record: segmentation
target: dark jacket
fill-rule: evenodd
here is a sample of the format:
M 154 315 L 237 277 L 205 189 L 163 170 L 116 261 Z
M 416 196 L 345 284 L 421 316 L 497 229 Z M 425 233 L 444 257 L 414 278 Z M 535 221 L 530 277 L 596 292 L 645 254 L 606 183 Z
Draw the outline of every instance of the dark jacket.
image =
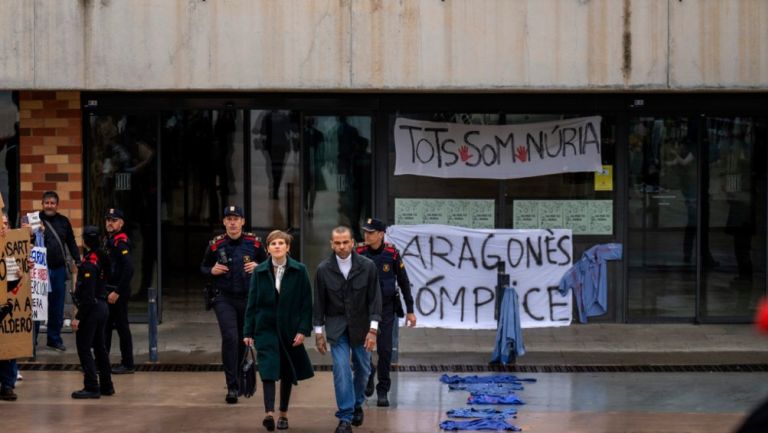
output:
M 49 269 L 55 269 L 65 266 L 65 258 L 63 254 L 64 250 L 68 249 L 71 256 L 77 264 L 80 262 L 80 256 L 71 224 L 68 218 L 58 213 L 51 217 L 46 216 L 45 211 L 40 211 L 39 214 L 41 221 L 45 226 L 44 235 L 44 242 L 47 249 L 47 264 Z M 57 233 L 63 245 L 59 243 L 55 236 L 50 230 L 51 226 Z
M 112 235 L 107 239 L 106 250 L 109 257 L 109 264 L 110 268 L 108 276 L 108 285 L 113 286 L 112 290 L 116 291 L 119 296 L 119 300 L 127 302 L 131 294 L 131 281 L 134 271 L 133 261 L 131 251 L 132 249 L 127 235 L 122 231 Z
M 244 337 L 254 338 L 254 345 L 257 351 L 258 369 L 262 380 L 291 380 L 295 385 L 296 381 L 314 377 L 313 368 L 304 346 L 293 347 L 292 343 L 298 332 L 310 337 L 312 316 L 312 291 L 306 267 L 289 256 L 281 283 L 281 290 L 278 296 L 275 286 L 275 279 L 271 258 L 256 266 L 251 279 L 244 324 Z M 287 363 L 288 371 L 281 371 L 281 351 Z
M 267 256 L 260 239 L 251 233 L 243 232 L 239 239 L 232 239 L 226 234 L 220 235 L 211 240 L 205 252 L 200 268 L 203 274 L 209 276 L 217 292 L 226 296 L 245 299 L 248 295 L 251 276 L 244 271 L 244 263 L 251 261 L 260 264 L 266 260 Z M 214 276 L 210 273 L 216 262 L 221 262 L 229 268 L 228 272 L 222 275 Z
M 414 312 L 414 302 L 411 290 L 411 285 L 407 274 L 405 270 L 405 266 L 395 246 L 389 243 L 383 242 L 378 249 L 374 249 L 367 245 L 362 245 L 357 248 L 357 253 L 374 261 L 379 271 L 379 281 L 382 291 L 382 303 L 387 306 L 393 302 L 396 292 L 395 281 L 400 289 L 404 301 L 406 305 L 406 311 L 410 314 Z M 391 310 L 387 313 L 393 314 L 395 310 Z
M 350 346 L 358 346 L 363 344 L 369 329 L 371 321 L 380 321 L 382 302 L 378 278 L 378 272 L 373 262 L 353 251 L 351 268 L 346 280 L 339 268 L 335 254 L 324 260 L 319 264 L 316 272 L 315 295 L 313 313 L 315 326 L 325 326 L 325 331 L 328 342 L 334 344 L 348 329 Z
M 81 320 L 88 316 L 95 307 L 99 299 L 106 300 L 105 280 L 101 262 L 95 251 L 90 251 L 85 253 L 82 261 L 78 266 L 77 286 L 74 293 L 73 300 L 77 307 L 76 319 Z

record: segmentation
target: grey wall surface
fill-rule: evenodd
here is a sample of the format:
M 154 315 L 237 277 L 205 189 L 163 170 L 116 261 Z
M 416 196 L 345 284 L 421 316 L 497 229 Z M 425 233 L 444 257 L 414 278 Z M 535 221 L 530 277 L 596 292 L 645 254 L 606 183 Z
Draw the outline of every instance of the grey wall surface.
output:
M 685 90 L 716 89 L 761 90 L 768 88 L 768 0 L 144 0 L 1 0 L 0 5 L 0 89 L 171 90 L 255 90 L 386 91 L 625 90 Z

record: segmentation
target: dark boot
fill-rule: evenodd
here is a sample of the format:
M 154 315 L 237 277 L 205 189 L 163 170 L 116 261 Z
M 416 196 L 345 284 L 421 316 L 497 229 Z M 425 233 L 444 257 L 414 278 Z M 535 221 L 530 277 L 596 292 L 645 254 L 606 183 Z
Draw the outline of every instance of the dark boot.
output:
M 379 392 L 378 395 L 377 402 L 377 406 L 380 407 L 389 407 L 390 403 L 389 402 L 388 397 L 386 392 Z

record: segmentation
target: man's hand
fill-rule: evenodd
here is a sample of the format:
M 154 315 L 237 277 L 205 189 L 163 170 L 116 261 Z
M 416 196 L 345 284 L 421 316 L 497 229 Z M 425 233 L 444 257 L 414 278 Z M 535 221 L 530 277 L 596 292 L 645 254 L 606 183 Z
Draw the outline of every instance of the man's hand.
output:
M 245 272 L 249 274 L 253 272 L 257 265 L 257 263 L 255 262 L 249 262 L 244 264 L 244 268 Z
M 364 347 L 367 352 L 371 352 L 376 347 L 376 343 L 377 335 L 375 330 L 371 329 L 368 333 L 365 338 Z
M 254 342 L 253 338 L 245 337 L 243 340 L 244 343 L 246 347 L 252 347 L 254 343 Z
M 406 326 L 411 327 L 415 327 L 417 322 L 417 321 L 416 317 L 414 313 L 408 313 L 405 320 Z
M 76 332 L 77 330 L 78 332 L 79 324 L 79 320 L 77 319 L 73 319 L 70 325 L 72 330 Z
M 118 293 L 113 291 L 109 294 L 107 299 L 108 303 L 113 304 L 115 304 L 117 301 L 119 297 L 119 295 Z
M 302 345 L 304 341 L 305 337 L 303 334 L 299 333 L 297 333 L 293 341 L 293 342 L 292 346 L 295 347 Z
M 215 276 L 221 275 L 226 273 L 230 270 L 229 269 L 228 267 L 219 263 L 216 263 L 211 270 L 211 274 Z
M 325 355 L 328 351 L 327 344 L 325 338 L 323 334 L 317 334 L 315 335 L 316 343 L 316 348 L 318 352 L 322 355 Z

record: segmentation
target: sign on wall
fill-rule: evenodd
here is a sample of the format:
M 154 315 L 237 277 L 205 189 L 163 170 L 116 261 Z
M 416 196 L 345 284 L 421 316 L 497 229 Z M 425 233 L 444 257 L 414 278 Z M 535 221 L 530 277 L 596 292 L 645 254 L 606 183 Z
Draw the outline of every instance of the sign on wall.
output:
M 395 198 L 395 224 L 402 225 L 429 224 L 441 224 L 471 228 L 493 228 L 495 220 L 495 200 L 451 199 L 427 199 Z
M 33 328 L 32 315 L 32 304 L 27 259 L 31 250 L 28 229 L 7 230 L 5 238 L 0 238 L 0 302 L 5 302 L 8 298 L 13 304 L 13 311 L 0 322 L 0 360 L 32 356 L 32 332 Z
M 518 229 L 531 229 L 564 228 L 571 229 L 574 235 L 613 235 L 613 200 L 515 200 L 513 204 L 513 228 Z
M 505 262 L 505 272 L 510 275 L 510 284 L 518 292 L 522 328 L 568 326 L 572 319 L 571 295 L 559 295 L 558 286 L 562 276 L 572 265 L 572 231 L 563 229 L 549 230 L 471 229 L 441 225 L 394 225 L 387 230 L 387 241 L 396 245 L 404 262 L 411 284 L 419 326 L 461 329 L 495 329 L 497 325 L 494 315 L 498 262 Z
M 395 121 L 394 134 L 396 153 L 395 175 L 415 175 L 445 178 L 513 179 L 569 172 L 593 172 L 602 170 L 600 131 L 601 116 L 593 116 L 537 123 L 509 125 L 483 125 L 431 122 L 399 118 Z

